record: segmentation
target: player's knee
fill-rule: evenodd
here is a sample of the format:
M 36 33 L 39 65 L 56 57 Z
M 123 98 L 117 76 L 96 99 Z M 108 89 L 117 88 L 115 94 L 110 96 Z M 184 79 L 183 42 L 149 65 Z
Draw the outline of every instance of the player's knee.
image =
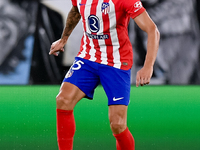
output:
M 111 121 L 110 124 L 111 129 L 114 134 L 118 134 L 122 132 L 126 129 L 126 123 L 120 122 Z
M 67 95 L 63 96 L 64 95 L 61 94 L 57 95 L 56 100 L 57 108 L 64 109 L 71 109 L 71 108 L 73 104 L 73 102 L 72 104 L 73 100 L 72 97 L 71 97 Z

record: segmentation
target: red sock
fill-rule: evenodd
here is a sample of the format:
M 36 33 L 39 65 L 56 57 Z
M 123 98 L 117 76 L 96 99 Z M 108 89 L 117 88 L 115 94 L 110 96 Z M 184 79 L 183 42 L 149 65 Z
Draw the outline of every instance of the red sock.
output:
M 117 134 L 113 134 L 116 139 L 116 142 L 117 150 L 135 150 L 135 144 L 134 139 L 128 128 L 125 128 L 127 129 L 122 132 L 123 133 Z
M 59 150 L 72 150 L 73 146 L 73 139 L 75 132 L 75 122 L 73 112 L 73 110 L 65 110 L 57 109 L 57 134 L 58 144 Z

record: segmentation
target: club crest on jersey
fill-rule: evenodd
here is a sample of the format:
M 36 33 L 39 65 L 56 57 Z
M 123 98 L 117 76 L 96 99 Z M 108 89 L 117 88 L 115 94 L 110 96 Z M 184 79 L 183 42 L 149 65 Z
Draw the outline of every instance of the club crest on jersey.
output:
M 110 7 L 109 3 L 103 2 L 101 8 L 102 13 L 106 14 L 105 15 L 109 13 L 110 11 Z

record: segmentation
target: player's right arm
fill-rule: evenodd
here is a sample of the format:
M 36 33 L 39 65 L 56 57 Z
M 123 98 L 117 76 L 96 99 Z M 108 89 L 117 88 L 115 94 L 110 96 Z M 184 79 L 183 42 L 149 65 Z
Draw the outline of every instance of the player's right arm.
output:
M 54 54 L 52 55 L 58 56 L 58 52 L 62 51 L 62 52 L 64 51 L 64 47 L 67 42 L 68 39 L 71 33 L 75 27 L 78 23 L 81 17 L 80 13 L 79 12 L 77 7 L 76 6 L 72 6 L 72 7 L 69 13 L 68 14 L 68 15 L 65 27 L 63 31 L 62 35 L 60 39 L 52 43 L 50 50 L 49 55 Z

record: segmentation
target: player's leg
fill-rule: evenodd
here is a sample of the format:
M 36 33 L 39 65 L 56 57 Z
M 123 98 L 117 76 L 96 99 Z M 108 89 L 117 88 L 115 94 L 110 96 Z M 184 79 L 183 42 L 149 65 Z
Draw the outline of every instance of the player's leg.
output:
M 132 135 L 128 129 L 127 126 L 127 109 L 130 99 L 130 70 L 122 70 L 111 67 L 104 65 L 103 67 L 103 64 L 100 68 L 101 73 L 100 76 L 101 82 L 103 86 L 108 98 L 109 114 L 110 126 L 114 136 L 116 138 L 117 150 L 134 150 L 134 140 Z
M 110 126 L 113 133 L 114 134 L 118 134 L 124 131 L 127 127 L 127 106 L 123 105 L 110 105 L 109 108 L 109 116 Z
M 68 82 L 63 82 L 60 89 L 59 93 L 56 98 L 57 109 L 69 110 L 73 110 L 78 101 L 80 101 L 84 96 L 85 98 L 85 93 L 82 91 L 76 86 L 75 85 Z
M 76 58 L 74 63 L 66 75 L 65 79 L 64 79 L 60 89 L 60 91 L 56 99 L 57 103 L 57 131 L 59 150 L 72 150 L 73 144 L 73 139 L 75 131 L 75 122 L 73 112 L 73 110 L 75 106 L 83 97 L 88 97 L 86 98 L 92 99 L 93 97 L 94 90 L 99 83 L 99 77 L 94 73 L 96 72 L 94 64 L 87 60 L 82 59 L 80 58 Z
M 109 114 L 110 126 L 114 136 L 116 139 L 116 144 L 117 150 L 134 150 L 135 148 L 135 144 L 134 139 L 127 126 L 127 107 L 129 106 L 121 105 L 110 105 L 109 108 Z
M 72 84 L 67 82 L 63 82 L 61 86 L 60 91 L 56 99 L 57 107 L 57 134 L 58 144 L 59 150 L 72 150 L 73 146 L 73 139 L 75 132 L 75 121 L 74 117 L 73 110 L 77 102 L 81 100 L 85 95 L 79 88 Z

